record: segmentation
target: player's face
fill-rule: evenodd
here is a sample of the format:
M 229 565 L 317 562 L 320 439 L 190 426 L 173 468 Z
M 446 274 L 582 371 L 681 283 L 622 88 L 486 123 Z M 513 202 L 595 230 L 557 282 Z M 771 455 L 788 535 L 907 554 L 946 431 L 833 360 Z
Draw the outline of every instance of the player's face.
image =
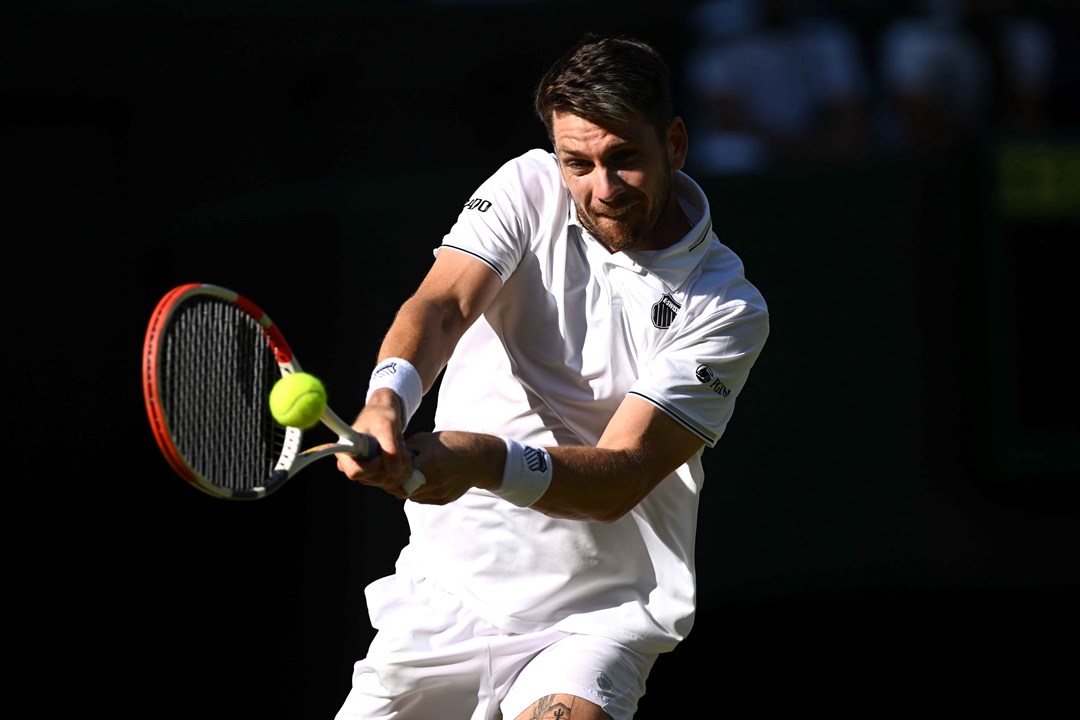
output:
M 654 128 L 644 120 L 620 127 L 602 127 L 573 114 L 555 113 L 553 121 L 554 142 L 562 177 L 574 200 L 580 222 L 593 237 L 611 251 L 660 249 L 679 239 L 663 232 L 667 224 L 669 203 L 674 203 L 672 192 L 674 171 L 682 167 L 685 157 L 685 130 L 681 120 L 674 120 L 664 138 L 659 137 Z

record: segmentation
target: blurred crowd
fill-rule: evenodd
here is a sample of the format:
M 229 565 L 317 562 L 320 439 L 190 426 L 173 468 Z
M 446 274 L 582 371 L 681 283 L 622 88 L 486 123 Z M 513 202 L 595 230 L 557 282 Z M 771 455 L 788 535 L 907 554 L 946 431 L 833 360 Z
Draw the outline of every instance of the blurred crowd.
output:
M 701 174 L 753 172 L 793 163 L 848 163 L 882 158 L 942 156 L 987 132 L 1042 136 L 1077 125 L 1077 34 L 1049 0 L 831 0 L 703 0 L 688 11 L 683 89 L 695 149 L 693 169 Z

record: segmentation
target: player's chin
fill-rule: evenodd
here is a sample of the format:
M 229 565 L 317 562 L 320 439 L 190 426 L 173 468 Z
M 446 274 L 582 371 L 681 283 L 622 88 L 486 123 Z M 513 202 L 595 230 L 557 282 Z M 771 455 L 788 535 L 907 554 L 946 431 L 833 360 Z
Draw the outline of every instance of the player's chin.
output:
M 631 249 L 637 245 L 640 235 L 634 228 L 620 223 L 618 224 L 609 224 L 605 226 L 601 226 L 601 238 L 608 248 L 614 251 L 621 251 Z
M 643 217 L 631 210 L 623 213 L 616 217 L 604 215 L 594 217 L 594 223 L 601 236 L 607 244 L 618 247 L 620 249 L 634 246 L 643 233 L 645 226 Z

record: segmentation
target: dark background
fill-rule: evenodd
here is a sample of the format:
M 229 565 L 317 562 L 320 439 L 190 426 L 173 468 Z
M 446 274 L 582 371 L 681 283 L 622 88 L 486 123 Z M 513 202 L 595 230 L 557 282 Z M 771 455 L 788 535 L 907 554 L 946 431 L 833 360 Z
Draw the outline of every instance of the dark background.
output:
M 140 718 L 165 712 L 204 718 L 330 718 L 348 691 L 350 670 L 370 639 L 362 586 L 389 571 L 406 534 L 396 501 L 342 480 L 329 460 L 261 503 L 225 503 L 183 486 L 160 457 L 145 419 L 139 367 L 144 328 L 158 299 L 177 283 L 222 283 L 256 300 L 282 328 L 306 369 L 324 377 L 337 412 L 350 417 L 359 405 L 381 333 L 429 264 L 431 253 L 476 185 L 502 161 L 546 140 L 529 106 L 532 85 L 546 65 L 585 30 L 628 31 L 655 41 L 679 69 L 687 3 L 510 3 L 234 2 L 61 2 L 5 5 L 0 20 L 0 136 L 3 148 L 8 372 L 4 376 L 8 541 L 9 699 L 25 697 L 39 714 Z M 880 161 L 842 167 L 801 167 L 753 177 L 702 177 L 721 238 L 739 252 L 772 309 L 773 333 L 723 442 L 709 453 L 699 538 L 700 614 L 690 639 L 658 664 L 639 717 L 660 718 L 687 707 L 828 709 L 1023 707 L 1029 712 L 1064 696 L 1075 680 L 1079 460 L 1075 361 L 1078 155 L 1067 116 L 1058 131 L 1032 145 L 989 133 L 965 152 L 934 162 Z M 1036 215 L 1002 205 L 1000 190 L 1018 179 L 1001 171 L 1000 152 L 1017 146 L 1041 157 L 1066 197 L 1053 213 Z

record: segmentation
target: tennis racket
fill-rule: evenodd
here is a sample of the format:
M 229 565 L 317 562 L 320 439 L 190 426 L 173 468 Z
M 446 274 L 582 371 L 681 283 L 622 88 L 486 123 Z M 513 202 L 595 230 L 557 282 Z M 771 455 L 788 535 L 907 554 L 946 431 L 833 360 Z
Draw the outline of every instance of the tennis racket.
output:
M 338 436 L 337 441 L 302 449 L 304 430 L 282 426 L 271 417 L 268 395 L 279 378 L 302 369 L 279 328 L 256 304 L 235 292 L 216 285 L 193 283 L 177 286 L 162 297 L 153 312 L 145 335 L 142 370 L 145 405 L 156 442 L 172 469 L 192 486 L 214 497 L 232 500 L 264 499 L 316 460 L 345 452 L 367 461 L 379 455 L 380 447 L 374 437 L 356 432 L 327 406 L 320 423 Z M 426 480 L 417 470 L 402 487 L 410 494 Z

